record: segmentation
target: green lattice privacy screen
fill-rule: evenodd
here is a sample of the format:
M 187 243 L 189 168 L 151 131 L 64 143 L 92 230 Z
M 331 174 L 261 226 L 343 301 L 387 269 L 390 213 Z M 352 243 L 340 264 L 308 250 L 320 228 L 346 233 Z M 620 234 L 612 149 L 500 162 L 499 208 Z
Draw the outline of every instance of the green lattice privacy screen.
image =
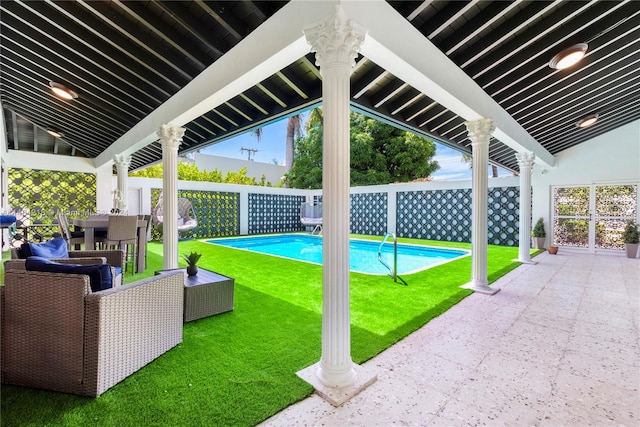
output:
M 56 217 L 57 209 L 67 212 L 70 216 L 85 216 L 96 210 L 96 174 L 73 172 L 10 168 L 8 168 L 8 200 L 10 208 L 29 208 L 32 223 L 52 224 Z
M 230 236 L 234 236 L 240 234 L 240 218 L 239 197 L 239 193 L 212 191 L 188 190 L 178 190 L 178 198 L 186 198 L 190 200 L 195 211 L 198 223 L 196 228 L 180 234 L 180 238 L 200 238 Z M 161 189 L 155 188 L 151 190 L 151 203 L 152 209 L 156 206 L 161 194 Z M 161 232 L 153 226 L 151 240 L 162 240 Z

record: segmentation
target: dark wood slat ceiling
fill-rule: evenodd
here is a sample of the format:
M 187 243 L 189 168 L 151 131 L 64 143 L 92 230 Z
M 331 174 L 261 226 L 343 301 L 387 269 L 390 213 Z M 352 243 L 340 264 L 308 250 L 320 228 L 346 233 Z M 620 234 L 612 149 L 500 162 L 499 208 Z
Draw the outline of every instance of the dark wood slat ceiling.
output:
M 10 149 L 95 157 L 241 41 L 287 3 L 283 1 L 215 1 L 197 0 L 175 1 L 39 1 L 3 0 L 0 4 L 0 94 Z M 423 1 L 389 1 L 391 6 L 475 81 L 551 154 L 557 153 L 640 118 L 640 1 L 461 1 L 427 0 Z M 321 77 L 310 53 L 236 97 L 187 124 L 181 153 L 196 150 L 321 103 Z M 363 56 L 358 58 L 352 77 L 351 106 L 357 110 L 406 129 L 424 134 L 465 153 L 471 149 L 463 119 Z M 560 72 L 546 66 L 555 53 L 578 42 L 588 42 L 589 50 L 579 66 Z M 514 171 L 518 169 L 513 149 L 492 138 L 489 151 L 491 162 Z M 161 161 L 162 150 L 157 141 L 133 154 L 131 170 Z M 61 101 L 49 92 L 48 81 L 62 82 L 80 95 L 74 102 Z M 580 129 L 574 124 L 583 117 L 597 112 L 601 119 L 592 128 Z M 45 132 L 49 128 L 61 129 L 65 136 L 55 139 Z

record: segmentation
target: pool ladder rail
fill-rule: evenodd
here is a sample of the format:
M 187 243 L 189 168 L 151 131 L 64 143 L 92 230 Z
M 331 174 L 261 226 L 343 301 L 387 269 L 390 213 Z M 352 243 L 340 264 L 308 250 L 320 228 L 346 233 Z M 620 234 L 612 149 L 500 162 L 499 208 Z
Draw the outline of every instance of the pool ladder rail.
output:
M 406 281 L 397 275 L 397 239 L 395 233 L 387 232 L 384 236 L 379 246 L 378 251 L 378 258 L 380 262 L 389 270 L 389 276 L 397 283 L 398 279 L 405 285 L 409 285 Z M 393 241 L 393 269 L 382 259 L 382 249 L 388 237 L 392 237 Z

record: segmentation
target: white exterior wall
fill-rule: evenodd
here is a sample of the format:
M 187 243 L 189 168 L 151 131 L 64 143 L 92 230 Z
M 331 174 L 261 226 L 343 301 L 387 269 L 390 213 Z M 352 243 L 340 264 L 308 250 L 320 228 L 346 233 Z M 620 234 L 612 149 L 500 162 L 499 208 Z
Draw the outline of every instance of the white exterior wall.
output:
M 278 184 L 286 172 L 285 166 L 230 158 L 217 156 L 208 155 L 200 153 L 195 153 L 194 157 L 195 163 L 199 169 L 210 171 L 216 169 L 222 172 L 223 178 L 229 171 L 236 172 L 243 167 L 247 167 L 247 176 L 254 178 L 259 182 L 264 174 L 266 181 L 274 185 Z
M 592 139 L 575 147 L 565 150 L 556 156 L 556 167 L 546 170 L 537 165 L 533 167 L 532 183 L 533 191 L 533 205 L 532 216 L 534 220 L 543 217 L 548 234 L 551 234 L 550 220 L 552 213 L 552 187 L 565 185 L 618 184 L 640 184 L 640 121 L 634 122 Z

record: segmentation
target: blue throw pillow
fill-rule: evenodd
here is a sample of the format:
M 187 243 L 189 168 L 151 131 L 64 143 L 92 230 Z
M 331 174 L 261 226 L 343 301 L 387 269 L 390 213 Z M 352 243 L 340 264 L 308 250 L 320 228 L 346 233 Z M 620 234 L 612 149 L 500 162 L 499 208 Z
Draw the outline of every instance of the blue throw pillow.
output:
M 55 273 L 78 274 L 83 274 L 88 276 L 90 280 L 90 286 L 93 292 L 97 292 L 103 290 L 111 288 L 113 279 L 111 272 L 110 264 L 93 264 L 89 265 L 73 264 L 64 264 L 52 261 L 49 259 L 37 256 L 32 256 L 26 259 L 25 266 L 26 270 L 31 271 L 51 272 Z
M 61 238 L 55 238 L 50 241 L 36 244 L 37 243 L 29 243 L 31 255 L 35 256 L 39 256 L 45 258 L 69 258 L 69 256 L 66 241 Z

